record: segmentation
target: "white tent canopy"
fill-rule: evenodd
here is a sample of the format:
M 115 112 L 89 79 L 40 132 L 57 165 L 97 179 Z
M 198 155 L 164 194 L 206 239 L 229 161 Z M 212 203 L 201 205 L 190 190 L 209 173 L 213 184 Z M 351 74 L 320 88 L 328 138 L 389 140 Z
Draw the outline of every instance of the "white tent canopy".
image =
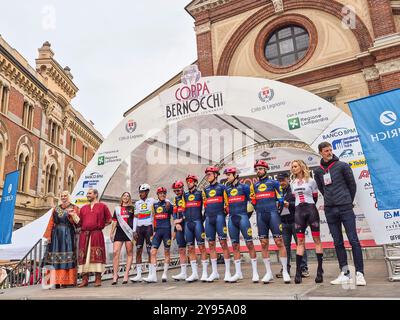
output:
M 304 157 L 317 154 L 317 145 L 322 141 L 328 141 L 333 144 L 334 152 L 352 165 L 356 178 L 367 168 L 358 137 L 352 118 L 335 106 L 323 99 L 302 89 L 275 81 L 258 78 L 234 77 L 208 77 L 192 76 L 198 71 L 192 68 L 189 72 L 185 72 L 181 83 L 163 92 L 133 111 L 118 124 L 101 146 L 80 177 L 72 195 L 76 204 L 81 205 L 86 202 L 85 193 L 91 187 L 98 189 L 100 193 L 117 197 L 124 191 L 135 192 L 139 183 L 148 182 L 153 188 L 162 184 L 168 188 L 175 179 L 184 179 L 189 172 L 204 177 L 204 168 L 210 164 L 242 166 L 244 170 L 248 170 L 254 157 L 263 157 L 272 161 L 276 160 L 275 171 L 285 171 L 286 161 L 282 162 L 278 155 L 270 156 L 275 148 L 283 147 L 303 150 Z M 378 212 L 374 205 L 374 201 L 365 185 L 371 182 L 366 175 L 364 180 L 357 179 L 358 187 L 357 200 L 362 215 L 367 216 L 376 244 L 390 243 L 390 231 L 385 230 L 383 215 Z M 40 219 L 14 233 L 12 249 L 31 246 L 41 237 L 49 217 L 49 213 Z M 226 137 L 219 140 L 212 139 L 219 135 Z M 257 146 L 265 146 L 262 153 Z M 4 250 L 4 245 L 0 250 L 0 259 Z

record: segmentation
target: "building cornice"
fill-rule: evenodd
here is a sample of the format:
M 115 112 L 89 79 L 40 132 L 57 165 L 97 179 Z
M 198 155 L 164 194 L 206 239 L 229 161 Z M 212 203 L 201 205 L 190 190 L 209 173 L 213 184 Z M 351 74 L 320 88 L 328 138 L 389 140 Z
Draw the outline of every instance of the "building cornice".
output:
M 74 133 L 75 133 L 79 136 L 96 150 L 99 148 L 103 141 L 100 137 L 96 134 L 84 123 L 76 116 L 72 118 L 69 114 L 67 121 L 66 119 L 66 126 Z
M 48 93 L 48 89 L 26 68 L 4 47 L 0 43 L 0 73 L 4 74 L 4 76 L 25 92 L 29 97 L 38 102 L 42 101 L 47 93 Z
M 188 4 L 185 8 L 187 12 L 193 16 L 204 11 L 212 9 L 232 1 L 233 0 L 195 0 Z
M 37 72 L 45 78 L 49 78 L 53 80 L 62 90 L 69 98 L 69 99 L 73 99 L 78 91 L 79 90 L 69 77 L 65 74 L 64 70 L 55 61 L 46 59 L 36 59 L 37 68 Z

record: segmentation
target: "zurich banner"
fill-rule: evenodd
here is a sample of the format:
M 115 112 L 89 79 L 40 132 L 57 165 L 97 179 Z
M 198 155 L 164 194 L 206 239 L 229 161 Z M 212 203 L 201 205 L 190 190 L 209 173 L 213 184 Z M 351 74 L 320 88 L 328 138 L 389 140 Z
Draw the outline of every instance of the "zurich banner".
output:
M 360 138 L 361 143 L 368 167 L 370 176 L 379 210 L 390 210 L 400 208 L 400 180 L 398 177 L 400 169 L 400 89 L 390 91 L 349 102 L 349 106 Z
M 2 197 L 0 205 L 0 244 L 10 244 L 12 235 L 14 218 L 14 213 L 16 198 L 18 183 L 19 175 L 19 171 L 15 171 L 10 173 L 6 175 L 3 191 Z

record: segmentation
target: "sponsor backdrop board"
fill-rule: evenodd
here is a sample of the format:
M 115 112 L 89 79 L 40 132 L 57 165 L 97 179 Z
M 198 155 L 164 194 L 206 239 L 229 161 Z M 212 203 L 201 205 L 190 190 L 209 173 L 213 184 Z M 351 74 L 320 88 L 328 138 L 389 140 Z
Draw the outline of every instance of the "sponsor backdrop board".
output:
M 258 127 L 258 132 L 254 140 L 256 142 L 284 140 L 304 143 L 312 151 L 302 154 L 291 154 L 290 148 L 282 150 L 282 160 L 272 164 L 278 166 L 283 166 L 294 157 L 316 156 L 318 143 L 324 140 L 331 141 L 335 154 L 351 165 L 357 182 L 358 190 L 356 198 L 359 234 L 361 239 L 371 240 L 370 244 L 386 244 L 396 242 L 396 236 L 400 234 L 399 222 L 393 210 L 393 218 L 388 219 L 384 212 L 377 209 L 376 202 L 368 169 L 354 123 L 351 117 L 327 101 L 305 90 L 279 82 L 265 79 L 242 77 L 202 77 L 194 65 L 184 70 L 182 82 L 168 89 L 133 111 L 119 123 L 100 147 L 80 178 L 73 192 L 73 200 L 79 205 L 86 203 L 85 194 L 90 187 L 97 188 L 101 195 L 121 163 L 133 152 L 142 145 L 157 142 L 153 137 L 175 124 L 184 123 L 189 127 L 191 120 L 194 128 L 205 116 L 212 120 L 217 118 L 222 130 L 227 122 L 252 129 L 256 122 L 264 124 Z M 331 240 L 328 231 L 323 231 L 324 242 Z M 169 186 L 172 182 L 168 174 L 164 185 Z M 135 163 L 131 163 L 131 169 L 135 171 Z M 227 157 L 231 154 L 224 154 L 220 159 Z M 202 174 L 202 169 L 198 169 L 198 174 Z M 313 163 L 317 164 L 317 158 Z M 203 168 L 204 164 L 198 167 Z
M 196 75 L 196 69 L 183 75 L 182 83 L 175 85 L 132 112 L 118 124 L 101 146 L 81 176 L 74 191 L 73 196 L 77 204 L 82 205 L 87 200 L 83 196 L 89 187 L 96 187 L 102 194 L 119 165 L 138 147 L 172 124 L 183 121 L 197 121 L 205 116 L 225 118 L 240 118 L 252 119 L 264 122 L 266 128 L 278 128 L 269 132 L 268 139 L 281 139 L 304 142 L 317 154 L 317 144 L 325 140 L 332 143 L 335 154 L 342 160 L 350 163 L 354 172 L 358 188 L 356 199 L 360 236 L 365 233 L 365 239 L 371 240 L 369 225 L 376 244 L 382 244 L 395 242 L 393 237 L 400 233 L 392 224 L 396 219 L 386 219 L 384 212 L 378 211 L 367 166 L 356 128 L 351 117 L 327 101 L 302 89 L 272 80 L 242 77 L 201 77 Z M 365 216 L 368 223 L 360 223 Z M 285 157 L 290 160 L 290 152 Z M 166 181 L 167 186 L 173 181 Z
M 290 164 L 293 159 L 303 159 L 312 171 L 312 176 L 314 170 L 319 166 L 320 160 L 319 155 L 309 151 L 297 149 L 279 147 L 277 148 L 258 148 L 254 155 L 250 155 L 254 158 L 266 160 L 270 164 L 269 178 L 276 179 L 278 174 L 285 172 L 290 174 Z M 354 209 L 357 221 L 357 231 L 361 244 L 365 246 L 369 246 L 375 244 L 373 235 L 367 221 L 366 216 L 356 201 Z M 317 207 L 320 215 L 321 225 L 321 237 L 324 247 L 333 247 L 333 241 L 329 231 L 324 211 L 324 202 L 322 194 L 319 193 Z M 253 166 L 248 167 L 242 166 L 237 162 L 233 162 L 228 165 L 237 166 L 240 170 L 241 182 L 249 184 L 258 181 L 255 175 Z M 255 245 L 259 246 L 258 234 L 255 213 L 252 214 L 251 221 L 253 232 L 253 237 L 255 240 Z M 309 228 L 306 231 L 306 242 L 309 247 L 313 247 L 313 241 Z M 272 236 L 270 233 L 270 244 L 271 249 L 276 249 Z M 241 246 L 245 251 L 245 242 L 241 235 Z M 342 157 L 340 160 L 351 163 L 346 157 Z M 338 133 L 335 129 L 333 136 L 342 135 L 342 133 Z M 347 244 L 347 236 L 344 234 L 345 240 Z M 292 243 L 294 247 L 294 241 L 292 238 Z M 344 131 L 349 130 L 345 127 Z
M 1 201 L 0 206 L 0 244 L 10 244 L 12 240 L 12 233 L 14 222 L 14 215 L 15 207 L 19 176 L 19 171 L 15 171 L 7 174 L 6 176 L 3 188 L 3 192 Z

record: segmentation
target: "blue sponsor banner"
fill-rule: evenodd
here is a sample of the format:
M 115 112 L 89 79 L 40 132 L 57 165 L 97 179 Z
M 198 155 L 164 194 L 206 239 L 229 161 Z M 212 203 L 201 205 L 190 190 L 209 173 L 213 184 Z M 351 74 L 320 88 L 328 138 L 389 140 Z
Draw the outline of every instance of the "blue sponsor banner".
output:
M 15 206 L 19 175 L 19 171 L 15 171 L 8 174 L 5 179 L 0 207 L 0 244 L 10 244 L 12 235 L 14 219 L 14 214 Z
M 349 106 L 357 129 L 368 167 L 370 176 L 379 210 L 390 210 L 400 208 L 400 181 L 399 177 L 400 171 L 400 89 L 390 91 L 386 92 L 349 102 Z

